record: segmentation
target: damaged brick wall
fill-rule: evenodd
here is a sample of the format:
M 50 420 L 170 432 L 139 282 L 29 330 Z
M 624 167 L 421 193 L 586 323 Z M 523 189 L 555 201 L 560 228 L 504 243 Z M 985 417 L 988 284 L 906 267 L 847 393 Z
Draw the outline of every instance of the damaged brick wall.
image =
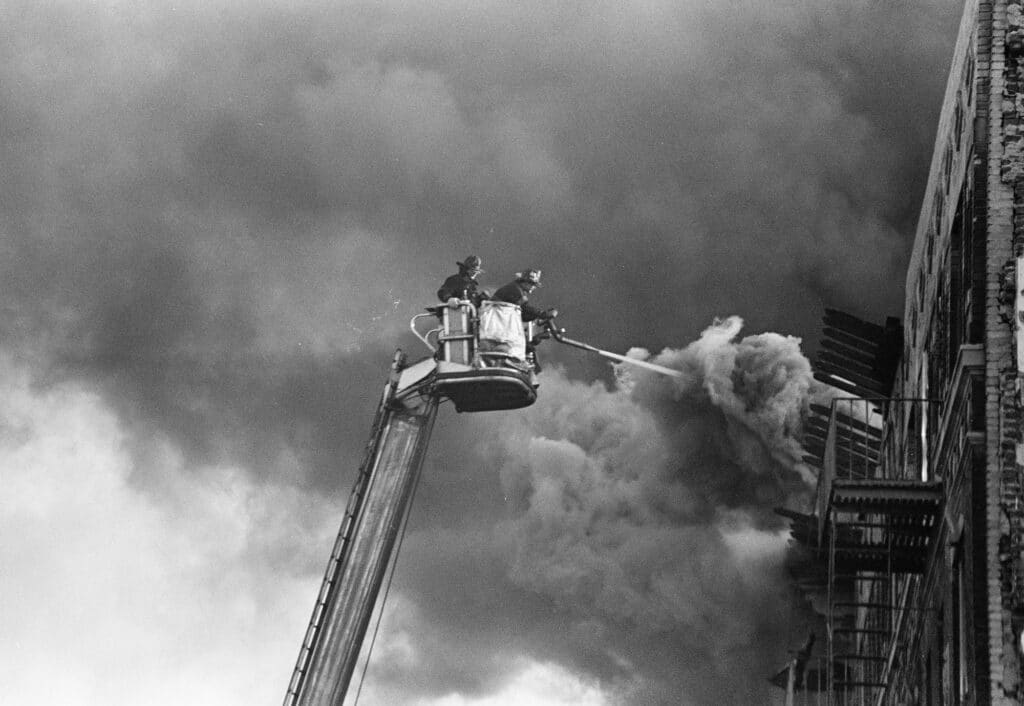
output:
M 1001 182 L 1012 190 L 1012 250 L 998 274 L 995 306 L 1000 329 L 1011 331 L 1008 355 L 999 359 L 998 417 L 998 494 L 1000 510 L 998 526 L 989 529 L 998 531 L 998 580 L 1000 614 L 998 623 L 1001 640 L 1001 677 L 998 684 L 1001 696 L 1019 702 L 1024 695 L 1019 645 L 1021 624 L 1024 617 L 1024 458 L 1024 439 L 1021 428 L 1021 411 L 1024 395 L 1021 356 L 1024 337 L 1024 293 L 1020 283 L 1024 281 L 1024 272 L 1019 271 L 1024 260 L 1024 7 L 1019 1 L 1006 4 L 1000 120 L 1001 128 L 994 137 L 1002 140 L 999 170 Z M 996 36 L 1001 28 L 994 26 Z M 997 69 L 994 55 L 993 72 Z

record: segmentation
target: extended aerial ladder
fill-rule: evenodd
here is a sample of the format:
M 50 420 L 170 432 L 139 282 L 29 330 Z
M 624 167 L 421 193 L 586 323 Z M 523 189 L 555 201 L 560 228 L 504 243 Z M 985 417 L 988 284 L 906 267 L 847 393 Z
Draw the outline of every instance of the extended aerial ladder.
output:
M 286 694 L 283 706 L 342 706 L 401 527 L 413 495 L 440 402 L 448 398 L 460 412 L 518 409 L 536 401 L 536 363 L 532 347 L 546 338 L 668 375 L 679 376 L 678 371 L 605 351 L 568 338 L 548 321 L 535 336 L 533 324 L 522 325 L 518 306 L 496 302 L 482 302 L 479 312 L 470 301 L 435 307 L 411 320 L 412 331 L 434 354 L 410 365 L 402 351 L 397 351 L 376 412 L 371 433 Z M 417 323 L 427 317 L 437 319 L 440 325 L 422 335 Z

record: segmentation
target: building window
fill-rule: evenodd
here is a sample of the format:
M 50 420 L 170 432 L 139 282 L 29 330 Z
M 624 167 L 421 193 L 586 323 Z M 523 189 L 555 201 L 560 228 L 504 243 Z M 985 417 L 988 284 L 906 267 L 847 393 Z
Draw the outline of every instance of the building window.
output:
M 964 118 L 965 110 L 962 101 L 961 92 L 958 91 L 956 99 L 954 122 L 955 148 L 958 153 L 961 149 L 962 145 L 962 135 L 964 127 Z
M 948 265 L 948 296 L 944 310 L 947 334 L 946 368 L 949 372 L 954 370 L 960 347 L 964 340 L 963 323 L 963 302 L 964 293 L 963 270 L 964 214 L 965 198 L 962 190 L 951 229 Z
M 950 667 L 953 671 L 954 697 L 953 704 L 962 704 L 967 697 L 969 690 L 968 651 L 969 647 L 967 642 L 969 628 L 966 598 L 968 590 L 962 540 L 953 547 L 953 557 L 951 579 L 952 598 L 951 605 L 952 630 L 951 645 L 953 653 Z
M 907 422 L 905 460 L 905 466 L 902 475 L 902 479 L 913 480 L 919 479 L 927 472 L 923 461 L 924 453 L 923 440 L 924 424 L 923 426 L 920 405 L 914 404 Z
M 929 443 L 929 405 L 925 402 L 919 402 L 915 404 L 919 411 L 917 416 L 919 423 L 918 433 L 919 461 L 919 471 L 917 476 L 922 483 L 931 480 L 928 457 L 930 452 Z M 923 400 L 927 400 L 929 396 L 929 358 L 926 354 L 922 359 L 922 363 L 920 379 L 920 390 L 919 397 Z M 929 339 L 933 338 L 929 334 Z
M 965 77 L 965 85 L 967 101 L 967 105 L 971 106 L 974 93 L 974 81 L 975 67 L 974 48 L 972 47 L 968 50 L 965 62 L 965 67 L 963 72 Z
M 951 342 L 951 359 L 955 361 L 956 353 L 962 343 L 981 343 L 984 326 L 984 298 L 986 282 L 985 271 L 985 240 L 983 232 L 975 236 L 974 192 L 973 167 L 969 167 L 958 198 L 956 211 L 950 232 L 951 306 L 956 309 L 950 312 Z M 968 160 L 969 164 L 973 162 L 973 154 Z

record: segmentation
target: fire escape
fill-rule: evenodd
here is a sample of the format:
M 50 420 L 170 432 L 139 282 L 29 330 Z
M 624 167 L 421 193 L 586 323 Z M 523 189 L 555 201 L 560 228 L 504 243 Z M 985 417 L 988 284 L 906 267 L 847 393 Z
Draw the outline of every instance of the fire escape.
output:
M 942 511 L 943 486 L 928 464 L 929 435 L 939 426 L 938 405 L 928 400 L 890 397 L 902 343 L 899 322 L 891 318 L 884 328 L 836 310 L 826 310 L 823 346 L 815 365 L 815 377 L 849 395 L 833 399 L 830 406 L 814 405 L 805 430 L 805 461 L 820 471 L 814 512 L 810 515 L 784 510 L 778 512 L 792 519 L 792 536 L 804 549 L 805 561 L 790 570 L 824 615 L 826 631 L 822 654 L 808 664 L 796 687 L 804 692 L 788 695 L 787 703 L 832 706 L 873 706 L 884 702 L 908 616 L 918 610 L 912 603 L 922 575 L 928 570 Z
M 832 401 L 817 504 L 818 542 L 827 566 L 826 636 L 828 688 L 834 704 L 874 704 L 885 687 L 899 622 L 905 614 L 914 579 L 926 570 L 933 536 L 941 514 L 942 484 L 921 473 L 920 455 L 916 456 L 917 438 L 901 445 L 897 427 L 884 421 L 923 418 L 930 403 L 926 400 L 846 398 Z

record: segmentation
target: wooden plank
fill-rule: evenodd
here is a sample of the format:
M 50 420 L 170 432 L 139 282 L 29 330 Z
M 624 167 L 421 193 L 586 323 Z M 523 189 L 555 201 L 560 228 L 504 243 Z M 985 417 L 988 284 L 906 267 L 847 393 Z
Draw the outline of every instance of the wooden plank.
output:
M 834 309 L 826 308 L 824 320 L 826 324 L 830 324 L 864 338 L 877 340 L 881 340 L 886 330 L 882 326 L 868 322 L 845 312 Z
M 805 436 L 805 437 L 803 446 L 808 450 L 815 453 L 820 457 L 821 453 L 823 453 L 825 448 L 825 440 L 822 438 L 814 435 Z
M 862 435 L 867 435 L 877 440 L 881 438 L 882 434 L 882 429 L 849 416 L 837 413 L 837 428 L 842 429 L 851 429 Z
M 823 362 L 831 364 L 842 369 L 848 369 L 855 373 L 881 381 L 880 382 L 884 380 L 885 374 L 877 366 L 864 364 L 855 360 L 844 357 L 828 350 L 820 350 L 817 357 L 817 362 Z
M 861 388 L 849 381 L 833 379 L 833 376 L 814 371 L 814 379 L 842 390 L 849 393 L 851 397 L 861 398 L 865 396 L 858 391 Z
M 860 387 L 873 392 L 875 396 L 887 396 L 889 391 L 887 386 L 883 382 L 871 377 L 861 375 L 851 371 L 846 370 L 823 361 L 819 361 L 815 368 L 821 372 L 842 378 Z M 872 397 L 870 394 L 865 397 Z
M 826 438 L 818 433 L 809 433 L 805 430 L 804 437 L 804 447 L 810 450 L 813 448 L 816 453 L 819 449 L 823 452 L 826 442 Z
M 826 437 L 830 428 L 830 424 L 828 420 L 823 419 L 819 417 L 808 417 L 805 423 L 804 430 L 817 430 L 823 433 Z
M 856 428 L 866 432 L 873 436 L 881 436 L 881 428 L 874 426 L 840 411 L 847 404 L 841 404 L 837 410 L 836 414 L 837 422 L 848 427 Z M 812 411 L 819 417 L 831 418 L 831 409 L 822 405 L 812 403 L 810 406 Z M 865 406 L 870 406 L 873 410 L 878 408 L 872 403 L 866 401 Z
M 824 444 L 817 442 L 814 440 L 806 440 L 805 438 L 803 445 L 804 449 L 819 458 L 822 458 L 824 454 L 825 448 Z
M 815 379 L 845 392 L 855 397 L 870 397 L 876 393 L 858 386 L 848 381 L 836 379 L 831 375 L 821 372 L 815 371 L 814 374 Z
M 823 444 L 826 442 L 828 434 L 828 428 L 820 426 L 820 423 L 808 421 L 803 428 L 804 435 L 818 440 Z
M 877 351 L 874 347 L 864 346 L 863 348 L 850 346 L 828 338 L 824 338 L 821 343 L 823 349 L 841 356 L 855 361 L 867 367 L 872 368 L 877 367 Z
M 835 469 L 837 478 L 842 479 L 859 480 L 868 479 L 875 473 L 878 462 L 877 455 L 870 452 L 851 454 L 843 449 L 835 449 Z
M 803 429 L 806 431 L 807 429 L 826 430 L 825 434 L 827 437 L 827 432 L 828 424 L 827 420 L 823 420 L 819 417 L 806 417 Z
M 864 339 L 842 330 L 832 327 L 826 325 L 823 329 L 823 334 L 826 339 L 830 339 L 861 350 L 868 351 L 877 351 L 882 347 L 880 342 L 872 339 Z

